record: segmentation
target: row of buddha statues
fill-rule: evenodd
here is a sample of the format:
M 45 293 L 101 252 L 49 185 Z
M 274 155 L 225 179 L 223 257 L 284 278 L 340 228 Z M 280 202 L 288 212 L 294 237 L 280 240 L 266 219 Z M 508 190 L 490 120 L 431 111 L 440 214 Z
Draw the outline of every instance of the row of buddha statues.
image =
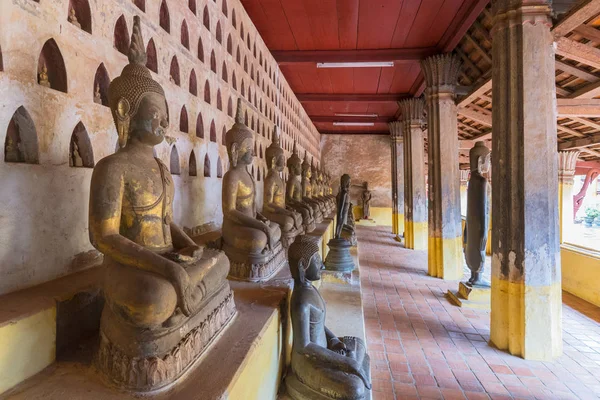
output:
M 239 100 L 235 124 L 224 136 L 231 166 L 223 178 L 222 196 L 223 218 L 222 235 L 218 248 L 201 247 L 173 221 L 174 183 L 166 165 L 153 155 L 153 148 L 164 140 L 168 123 L 166 98 L 162 86 L 153 79 L 147 68 L 139 17 L 135 16 L 128 57 L 129 62 L 109 86 L 108 101 L 117 131 L 120 150 L 97 163 L 92 174 L 89 207 L 89 233 L 91 242 L 104 256 L 104 306 L 100 323 L 100 343 L 95 362 L 99 370 L 119 388 L 137 392 L 152 392 L 177 382 L 233 319 L 237 313 L 229 278 L 256 281 L 267 280 L 288 264 L 294 281 L 290 310 L 293 328 L 293 352 L 285 387 L 295 400 L 320 399 L 367 399 L 370 386 L 369 358 L 362 340 L 352 337 L 336 337 L 325 325 L 325 303 L 311 281 L 318 280 L 323 267 L 315 237 L 306 234 L 335 210 L 335 199 L 329 188 L 329 178 L 305 159 L 302 163 L 296 148 L 287 163 L 291 174 L 285 186 L 280 175 L 286 160 L 276 134 L 267 154 L 269 172 L 265 180 L 263 213 L 257 211 L 255 182 L 247 168 L 253 161 L 254 133 L 244 124 Z

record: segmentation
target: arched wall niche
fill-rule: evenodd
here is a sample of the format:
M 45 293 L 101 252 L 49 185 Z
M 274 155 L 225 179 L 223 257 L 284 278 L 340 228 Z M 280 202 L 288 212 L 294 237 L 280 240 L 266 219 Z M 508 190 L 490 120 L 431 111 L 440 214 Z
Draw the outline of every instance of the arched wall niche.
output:
M 180 167 L 179 156 L 177 148 L 174 144 L 171 149 L 170 158 L 170 171 L 172 175 L 180 175 Z
M 211 99 L 210 86 L 208 79 L 205 83 L 204 90 L 204 101 L 209 104 L 211 103 Z
M 225 61 L 224 61 L 222 65 L 222 78 L 224 82 L 228 82 L 228 73 Z
M 232 26 L 237 29 L 237 22 L 235 9 L 233 9 L 232 12 Z
M 241 62 L 241 54 L 239 49 L 239 45 L 236 50 L 236 61 L 239 66 Z
M 180 131 L 185 133 L 189 133 L 188 116 L 187 111 L 185 105 L 181 108 L 180 115 L 180 120 L 179 129 Z
M 227 52 L 231 55 L 233 55 L 232 45 L 232 41 L 231 34 L 229 34 L 227 40 Z
M 159 14 L 159 25 L 168 33 L 170 33 L 170 16 L 168 8 L 166 2 L 166 0 L 162 0 L 160 7 Z
M 185 48 L 189 50 L 190 49 L 189 42 L 189 33 L 187 23 L 184 18 L 181 27 L 181 43 Z
M 197 52 L 198 50 L 198 58 L 200 61 L 204 63 L 205 58 L 204 57 L 204 52 L 203 45 L 201 37 L 200 37 L 198 41 L 198 46 Z
M 188 164 L 189 176 L 193 176 L 193 177 L 197 176 L 197 163 L 195 153 L 192 149 L 192 151 L 190 155 Z
M 210 17 L 209 13 L 208 8 L 206 5 L 203 12 L 203 24 L 206 29 L 210 31 Z
M 196 137 L 204 139 L 204 127 L 202 115 L 203 114 L 199 113 L 197 118 L 196 125 Z
M 227 17 L 228 15 L 228 9 L 227 2 L 226 0 L 222 0 L 222 7 L 221 9 L 223 14 Z
M 0 47 L 0 72 L 4 71 L 3 63 L 3 59 L 1 45 Z
M 117 20 L 115 25 L 114 32 L 114 46 L 121 54 L 127 55 L 129 47 L 130 39 L 126 21 L 124 15 L 121 15 Z
M 108 107 L 108 88 L 110 83 L 110 79 L 108 75 L 107 70 L 102 62 L 98 67 L 94 77 L 93 92 L 93 100 L 95 103 L 103 105 Z
M 234 90 L 237 90 L 237 82 L 235 72 L 234 70 L 232 73 L 232 86 Z
M 209 154 L 205 154 L 204 163 L 204 177 L 211 177 L 211 170 L 210 159 L 208 155 Z
M 38 62 L 38 84 L 66 93 L 68 92 L 66 69 L 62 55 L 54 39 L 48 39 L 42 48 Z
M 231 96 L 228 101 L 227 111 L 227 115 L 231 117 L 233 117 L 233 102 Z
M 194 15 L 196 15 L 196 9 L 197 11 L 196 4 L 196 0 L 189 0 L 188 2 L 188 6 L 190 10 L 191 10 Z
M 221 43 L 222 45 L 222 33 L 220 21 L 217 22 L 215 37 L 216 35 L 216 39 L 220 45 Z
M 220 158 L 221 157 L 218 157 L 217 162 L 217 178 L 222 178 L 223 176 L 223 169 L 222 162 Z
M 71 136 L 69 148 L 69 165 L 72 167 L 94 168 L 94 162 L 93 151 L 90 138 L 84 124 L 80 121 L 75 127 Z
M 147 68 L 155 73 L 158 73 L 158 68 L 157 53 L 155 44 L 152 38 L 151 38 L 148 43 L 146 47 L 146 51 L 147 59 L 146 66 Z
M 191 95 L 197 96 L 197 81 L 195 71 L 192 69 L 189 80 L 189 91 Z
M 133 3 L 143 12 L 145 12 L 145 0 L 133 0 Z
M 222 99 L 220 89 L 218 89 L 217 94 L 216 100 L 217 104 L 216 103 L 218 111 L 223 111 L 222 103 Z
M 35 125 L 26 109 L 21 105 L 13 115 L 8 126 L 5 139 L 4 152 L 4 162 L 39 164 L 38 141 Z
M 180 86 L 180 77 L 179 66 L 176 55 L 172 57 L 170 68 L 170 80 L 178 86 Z
M 248 65 L 247 58 L 248 57 L 244 56 L 244 62 L 243 64 L 244 72 L 248 73 Z
M 92 21 L 90 8 L 89 4 L 87 0 L 69 0 L 68 15 L 68 21 L 77 26 L 81 29 L 88 33 L 92 34 Z
M 222 136 L 221 141 L 222 139 L 222 145 L 226 146 L 226 134 L 227 130 L 225 124 L 222 129 Z
M 210 141 L 215 143 L 217 142 L 216 133 L 216 127 L 214 121 L 215 120 L 211 121 L 210 130 Z
M 212 72 L 217 73 L 217 66 L 216 57 L 213 49 L 211 52 L 210 66 Z

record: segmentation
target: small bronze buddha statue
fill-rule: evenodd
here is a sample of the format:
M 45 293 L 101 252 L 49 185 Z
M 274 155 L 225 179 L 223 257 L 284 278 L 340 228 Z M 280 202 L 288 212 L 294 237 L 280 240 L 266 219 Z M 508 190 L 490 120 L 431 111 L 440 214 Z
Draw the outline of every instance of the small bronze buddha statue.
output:
M 51 84 L 49 80 L 48 74 L 47 67 L 45 63 L 43 63 L 41 67 L 41 69 L 38 75 L 39 75 L 38 83 L 43 86 L 50 88 L 51 88 Z
M 68 17 L 68 21 L 72 24 L 79 28 L 81 28 L 81 26 L 77 18 L 75 9 L 74 8 L 70 8 Z
M 285 380 L 287 392 L 294 400 L 361 400 L 369 398 L 369 392 L 371 388 L 370 361 L 365 344 L 359 337 L 338 337 L 325 326 L 326 312 L 326 305 L 318 290 L 310 283 L 320 279 L 323 264 L 319 255 L 319 248 L 314 239 L 302 234 L 289 248 L 289 261 L 291 273 L 294 279 L 294 287 L 291 300 L 290 309 L 293 331 L 293 344 L 290 368 Z
M 325 261 L 326 268 L 331 271 L 344 272 L 352 272 L 355 268 L 355 264 L 352 256 L 350 252 L 350 248 L 353 244 L 348 240 L 347 235 L 342 235 L 343 231 L 346 226 L 349 213 L 350 205 L 349 191 L 351 183 L 351 179 L 348 174 L 344 174 L 340 179 L 340 188 L 337 196 L 336 213 L 336 224 L 333 238 L 327 244 L 330 250 L 327 254 Z
M 89 240 L 104 256 L 103 266 L 105 270 L 104 289 L 105 302 L 100 325 L 100 345 L 96 362 L 99 369 L 120 387 L 135 391 L 151 391 L 173 383 L 189 369 L 216 336 L 225 328 L 236 312 L 228 280 L 229 261 L 223 252 L 199 247 L 173 220 L 174 184 L 168 169 L 153 153 L 153 148 L 163 141 L 168 124 L 165 94 L 160 84 L 153 80 L 146 66 L 146 53 L 141 33 L 139 16 L 135 16 L 128 57 L 130 62 L 109 86 L 109 104 L 117 130 L 120 149 L 99 161 L 94 169 L 91 181 L 89 209 Z
M 264 188 L 263 215 L 280 226 L 282 233 L 282 244 L 286 249 L 292 243 L 297 235 L 303 233 L 302 216 L 292 208 L 286 207 L 285 194 L 285 186 L 280 175 L 285 166 L 285 157 L 283 149 L 280 146 L 280 139 L 275 127 L 273 133 L 273 140 L 270 146 L 266 149 L 265 156 L 268 168 L 268 173 L 264 180 Z
M 226 132 L 225 140 L 231 167 L 224 175 L 222 189 L 222 207 L 223 211 L 222 246 L 231 263 L 230 278 L 252 281 L 264 281 L 272 277 L 280 268 L 286 264 L 285 251 L 281 242 L 281 230 L 278 224 L 273 222 L 257 211 L 255 198 L 256 194 L 254 177 L 248 172 L 248 166 L 253 163 L 254 133 L 244 124 L 241 97 L 237 104 L 236 121 L 232 128 Z
M 324 217 L 321 210 L 321 205 L 316 200 L 312 198 L 312 184 L 311 180 L 312 176 L 312 172 L 311 165 L 308 160 L 308 153 L 306 151 L 304 161 L 302 164 L 302 194 L 303 202 L 307 204 L 312 208 L 313 212 L 313 216 L 316 223 L 321 223 Z
M 286 186 L 286 203 L 288 207 L 291 207 L 301 214 L 305 233 L 311 233 L 315 228 L 315 224 L 312 207 L 303 201 L 301 176 L 302 172 L 302 161 L 299 156 L 296 142 L 294 142 L 293 152 L 287 163 L 289 174 L 288 180 Z

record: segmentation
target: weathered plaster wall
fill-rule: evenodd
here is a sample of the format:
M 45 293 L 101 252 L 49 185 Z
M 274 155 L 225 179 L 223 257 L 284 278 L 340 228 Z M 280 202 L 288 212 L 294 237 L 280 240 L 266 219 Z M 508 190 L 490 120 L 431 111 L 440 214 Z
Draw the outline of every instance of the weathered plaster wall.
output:
M 372 196 L 371 207 L 392 208 L 391 187 L 391 148 L 389 136 L 379 135 L 321 135 L 321 154 L 322 162 L 326 170 L 330 172 L 334 180 L 333 185 L 333 192 L 337 193 L 339 185 L 339 177 L 346 172 L 351 176 L 352 185 L 350 193 L 352 201 L 357 207 L 363 203 L 360 199 L 364 182 L 368 182 Z
M 99 262 L 100 258 L 89 243 L 87 221 L 91 168 L 69 167 L 69 146 L 74 127 L 82 121 L 89 136 L 95 162 L 115 151 L 117 139 L 109 109 L 93 102 L 94 78 L 99 65 L 103 63 L 111 80 L 119 75 L 128 58 L 114 48 L 115 23 L 123 14 L 130 36 L 134 15 L 140 15 L 145 44 L 152 39 L 157 49 L 158 73 L 152 76 L 164 86 L 169 106 L 170 125 L 167 135 L 172 139 L 157 146 L 157 154 L 168 166 L 173 145 L 177 147 L 181 174 L 174 177 L 176 187 L 175 208 L 176 222 L 190 229 L 211 222 L 221 225 L 221 179 L 217 177 L 217 163 L 221 161 L 224 173 L 229 162 L 222 140 L 223 131 L 233 125 L 233 118 L 226 113 L 230 97 L 234 106 L 238 97 L 243 97 L 250 124 L 256 132 L 258 156 L 254 163 L 256 177 L 260 171 L 261 180 L 256 184 L 258 203 L 262 205 L 262 178 L 267 171 L 263 153 L 270 142 L 274 121 L 282 128 L 282 143 L 289 152 L 295 140 L 318 159 L 320 136 L 302 109 L 239 1 L 227 0 L 196 0 L 196 15 L 188 7 L 188 1 L 166 0 L 170 18 L 170 34 L 159 26 L 160 0 L 145 0 L 145 13 L 128 0 L 90 0 L 92 34 L 87 33 L 67 21 L 70 0 L 17 0 L 0 2 L 0 46 L 2 65 L 0 69 L 0 141 L 4 145 L 8 126 L 15 111 L 21 106 L 25 107 L 36 127 L 39 164 L 7 163 L 2 152 L 0 165 L 0 294 L 31 286 L 82 269 Z M 64 93 L 37 84 L 37 66 L 43 44 L 50 38 L 56 41 L 65 65 L 69 92 Z M 178 57 L 181 87 L 170 82 L 169 74 L 172 57 Z M 188 27 L 190 51 L 180 43 L 181 28 L 184 18 Z M 188 116 L 188 132 L 179 132 L 180 112 L 185 104 Z M 197 176 L 189 176 L 188 162 L 193 149 L 196 158 Z M 189 82 L 192 69 L 197 79 L 197 97 L 189 92 Z M 205 138 L 196 137 L 196 121 L 201 113 Z M 210 158 L 211 177 L 203 177 L 205 154 Z M 204 85 L 208 80 L 211 93 L 211 103 L 204 102 Z M 205 7 L 210 17 L 210 31 L 202 24 Z M 210 122 L 216 126 L 216 142 L 210 141 Z M 198 38 L 202 41 L 204 63 L 198 59 Z M 211 71 L 210 58 L 214 50 L 217 74 Z M 222 44 L 216 40 L 217 23 L 221 26 Z M 222 95 L 222 111 L 217 108 L 217 89 Z M 232 55 L 227 52 L 227 42 L 231 35 Z M 223 1 L 227 3 L 227 17 L 223 11 Z M 248 68 L 243 67 L 243 59 L 248 59 Z M 240 62 L 235 61 L 238 50 L 241 56 Z M 232 84 L 235 73 L 237 90 Z M 223 76 L 223 65 L 227 70 L 227 76 Z M 236 14 L 236 28 L 232 23 Z

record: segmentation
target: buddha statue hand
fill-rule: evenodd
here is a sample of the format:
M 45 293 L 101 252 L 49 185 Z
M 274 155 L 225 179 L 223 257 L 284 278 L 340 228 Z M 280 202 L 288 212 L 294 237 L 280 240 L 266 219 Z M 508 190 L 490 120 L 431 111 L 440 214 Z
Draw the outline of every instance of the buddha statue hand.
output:
M 197 294 L 195 288 L 190 279 L 189 275 L 182 266 L 173 262 L 170 262 L 169 269 L 170 280 L 174 286 L 177 296 L 177 303 L 184 315 L 188 317 L 194 313 L 194 304 L 197 304 Z
M 272 235 L 272 230 L 271 221 L 265 217 L 265 216 L 260 213 L 257 213 L 257 219 L 263 223 L 264 227 L 263 231 L 267 237 L 267 245 L 269 250 L 273 250 L 275 243 L 273 242 Z
M 177 251 L 177 253 L 186 256 L 190 257 L 196 260 L 201 258 L 203 254 L 204 248 L 196 245 L 192 245 L 181 249 Z

